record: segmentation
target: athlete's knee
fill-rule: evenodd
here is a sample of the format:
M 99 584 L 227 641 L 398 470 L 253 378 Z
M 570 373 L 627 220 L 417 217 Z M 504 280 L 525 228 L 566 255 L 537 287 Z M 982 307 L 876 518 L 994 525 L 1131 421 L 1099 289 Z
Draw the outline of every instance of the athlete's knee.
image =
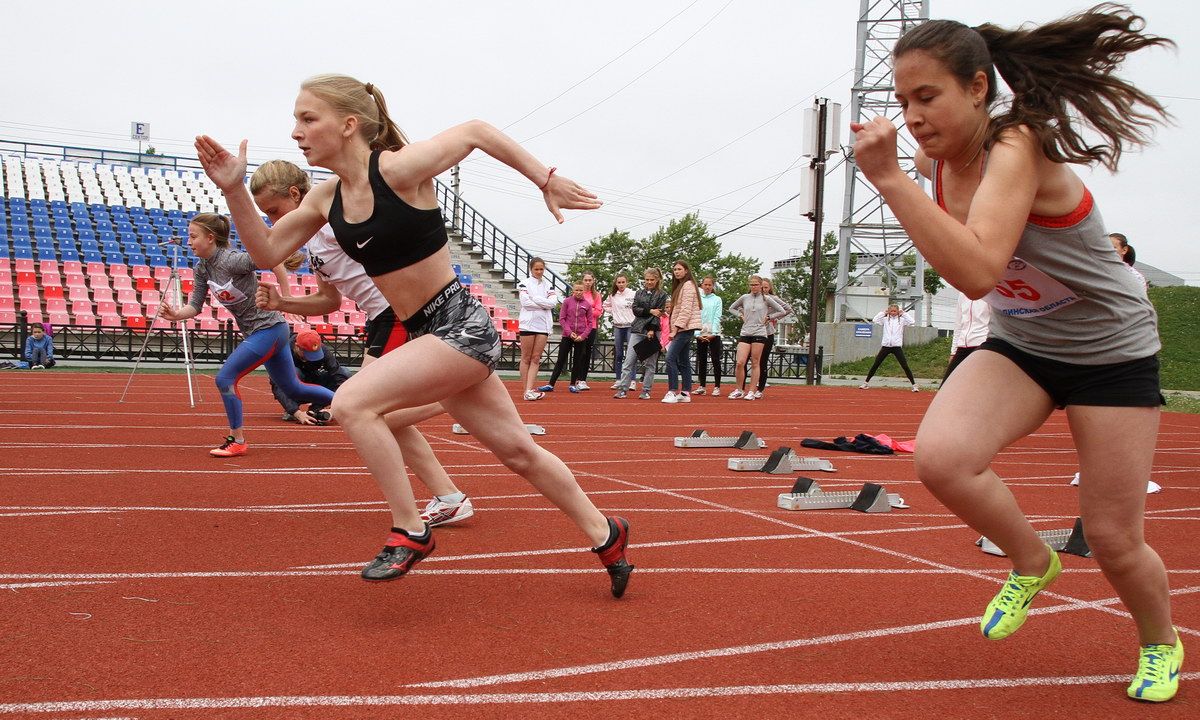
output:
M 505 443 L 503 447 L 494 450 L 497 457 L 508 469 L 523 477 L 528 475 L 546 452 L 527 437 L 524 441 Z
M 924 484 L 932 487 L 944 485 L 974 476 L 980 472 L 979 461 L 952 444 L 919 438 L 914 456 L 914 466 L 918 479 Z
M 222 395 L 236 395 L 236 379 L 225 377 L 220 374 L 218 374 L 214 381 L 218 391 Z
M 1084 525 L 1085 539 L 1094 557 L 1101 566 L 1110 571 L 1120 571 L 1140 563 L 1140 555 L 1145 545 L 1144 540 L 1140 534 L 1123 523 L 1085 520 Z

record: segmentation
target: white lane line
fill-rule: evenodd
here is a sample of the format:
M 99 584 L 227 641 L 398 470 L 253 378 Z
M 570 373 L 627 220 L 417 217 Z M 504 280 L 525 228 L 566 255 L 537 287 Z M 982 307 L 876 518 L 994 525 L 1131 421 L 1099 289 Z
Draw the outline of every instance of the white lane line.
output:
M 268 696 L 102 700 L 0 704 L 0 714 L 29 713 L 92 712 L 118 710 L 197 710 L 284 707 L 358 707 L 535 704 L 680 699 L 716 697 L 845 693 L 884 693 L 1037 687 L 1057 687 L 1087 685 L 1122 685 L 1129 682 L 1128 674 L 961 679 L 914 681 L 757 685 L 531 693 L 423 694 L 414 695 Z M 1200 672 L 1182 673 L 1182 679 L 1191 681 L 1200 678 Z
M 545 670 L 503 674 L 410 684 L 402 687 L 421 687 L 425 688 L 444 687 L 465 688 L 563 677 L 602 672 L 609 672 L 699 660 L 776 651 L 816 645 L 829 645 L 861 640 L 925 632 L 979 623 L 979 615 L 969 617 L 926 623 L 765 643 L 669 654 L 602 663 L 555 668 Z M 1071 603 L 1045 608 L 1036 608 L 1029 611 L 1029 615 L 1055 614 L 1089 608 L 1094 605 L 1108 605 L 1120 603 L 1118 596 L 1085 604 Z M 1200 592 L 1200 585 L 1172 591 L 1172 596 Z M 1180 632 L 1200 633 L 1181 627 Z
M 0 589 L 4 589 L 15 590 L 29 588 L 54 587 L 84 585 L 105 584 L 112 584 L 108 581 L 92 580 L 82 581 L 73 580 L 69 581 L 36 582 L 24 583 L 16 583 L 0 584 Z

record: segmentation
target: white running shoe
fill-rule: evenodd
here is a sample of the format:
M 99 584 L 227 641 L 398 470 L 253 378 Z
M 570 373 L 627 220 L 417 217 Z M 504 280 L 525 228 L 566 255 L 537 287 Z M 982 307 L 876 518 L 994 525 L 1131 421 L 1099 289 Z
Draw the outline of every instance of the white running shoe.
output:
M 677 402 L 684 403 L 690 403 L 691 399 L 690 394 L 691 393 L 683 392 L 677 395 Z
M 758 394 L 753 390 L 745 393 L 743 399 L 750 401 L 758 399 Z
M 672 404 L 676 403 L 680 401 L 677 395 L 672 391 L 668 391 L 664 396 L 661 402 L 665 403 Z
M 869 389 L 870 387 L 869 383 L 865 382 L 859 386 L 859 389 Z
M 586 391 L 590 390 L 590 388 L 585 381 L 580 381 L 576 383 L 576 388 L 580 391 Z
M 615 390 L 620 389 L 620 381 L 618 380 L 611 385 L 610 388 L 611 389 Z
M 731 399 L 740 399 L 744 397 L 743 391 L 739 389 L 736 389 L 729 393 L 728 398 Z
M 918 385 L 914 384 L 912 387 L 912 392 L 917 393 L 915 392 L 919 392 L 919 388 Z
M 545 395 L 545 393 L 538 391 L 533 390 L 529 390 L 524 393 L 524 400 L 529 401 L 534 401 L 542 399 Z
M 435 497 L 427 502 L 427 504 L 421 514 L 421 519 L 431 527 L 447 524 L 465 519 L 473 515 L 473 506 L 469 498 L 464 498 L 460 503 L 447 503 Z
M 720 397 L 721 395 L 720 389 L 719 386 L 715 387 L 712 393 L 713 398 L 714 397 Z
M 692 395 L 700 396 L 705 394 L 706 392 L 704 387 L 700 387 L 692 391 Z

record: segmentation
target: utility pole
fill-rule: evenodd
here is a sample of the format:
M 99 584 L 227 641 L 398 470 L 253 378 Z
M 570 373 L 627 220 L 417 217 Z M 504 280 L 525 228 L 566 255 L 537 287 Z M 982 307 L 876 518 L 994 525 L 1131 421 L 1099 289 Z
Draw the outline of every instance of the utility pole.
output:
M 452 217 L 452 226 L 457 229 L 461 230 L 461 213 L 460 190 L 460 165 L 457 164 L 451 169 L 452 187 L 454 198 L 454 203 Z
M 814 184 L 814 200 L 810 217 L 814 225 L 814 234 L 811 254 L 808 345 L 808 355 L 806 371 L 806 384 L 811 385 L 815 384 L 815 371 L 817 360 L 817 344 L 818 312 L 822 291 L 820 279 L 822 244 L 823 202 L 827 139 L 828 107 L 829 102 L 827 98 L 818 98 L 813 102 L 816 113 L 816 139 L 813 158 L 810 165 Z

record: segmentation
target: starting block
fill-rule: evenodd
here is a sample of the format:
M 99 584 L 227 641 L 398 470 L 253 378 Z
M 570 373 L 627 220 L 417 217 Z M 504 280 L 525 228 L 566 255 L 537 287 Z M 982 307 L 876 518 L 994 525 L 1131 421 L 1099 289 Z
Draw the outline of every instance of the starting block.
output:
M 800 477 L 789 493 L 783 493 L 778 496 L 777 507 L 789 510 L 850 509 L 868 513 L 881 512 L 889 512 L 892 507 L 901 508 L 908 507 L 898 494 L 886 492 L 883 486 L 872 483 L 865 483 L 859 491 L 847 491 L 823 492 L 812 478 Z
M 766 442 L 757 437 L 752 431 L 745 430 L 737 437 L 717 437 L 709 436 L 706 430 L 696 429 L 689 437 L 674 437 L 674 446 L 682 448 L 703 448 L 732 447 L 742 449 L 752 448 L 757 449 L 762 449 L 766 447 Z
M 1072 554 L 1089 558 L 1093 556 L 1084 538 L 1082 522 L 1081 518 L 1076 518 L 1074 525 L 1071 529 L 1062 529 L 1038 531 L 1037 535 L 1052 549 L 1057 552 Z M 1003 557 L 1007 555 L 986 537 L 981 537 L 976 542 L 983 552 Z
M 546 429 L 542 426 L 528 423 L 524 425 L 530 435 L 546 435 Z M 470 433 L 466 428 L 459 424 L 455 423 L 452 427 L 452 434 L 469 435 Z
M 736 471 L 757 471 L 770 474 L 790 474 L 795 472 L 815 470 L 829 472 L 835 472 L 834 467 L 830 461 L 817 458 L 797 456 L 791 448 L 781 447 L 775 450 L 766 458 L 728 458 L 728 469 Z

